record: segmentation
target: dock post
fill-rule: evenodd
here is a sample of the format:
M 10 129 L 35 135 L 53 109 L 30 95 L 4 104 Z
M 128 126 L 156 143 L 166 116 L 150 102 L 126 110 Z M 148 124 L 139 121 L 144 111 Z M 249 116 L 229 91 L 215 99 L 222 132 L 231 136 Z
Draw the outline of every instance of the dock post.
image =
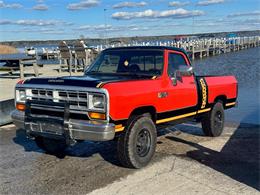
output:
M 213 48 L 212 55 L 215 56 L 215 52 L 216 40 L 213 40 Z
M 222 40 L 224 41 L 223 46 L 224 44 L 224 49 L 223 50 L 225 54 L 226 52 L 227 47 L 226 43 L 226 39 Z
M 72 67 L 73 69 L 72 64 L 72 59 L 70 59 L 69 62 L 69 71 L 70 77 L 72 74 Z
M 74 61 L 74 72 L 77 72 L 77 69 L 78 61 L 76 53 L 75 52 Z
M 38 66 L 36 62 L 34 62 L 33 65 L 34 72 L 36 77 L 40 76 L 39 75 Z
M 46 48 L 46 57 L 48 61 L 49 59 L 48 48 Z
M 202 58 L 203 48 L 203 42 L 201 41 L 199 42 L 200 54 L 200 60 Z
M 192 60 L 194 60 L 195 59 L 195 55 L 194 44 L 192 46 Z
M 240 41 L 241 39 L 240 36 L 237 40 L 237 51 L 241 50 L 240 49 Z
M 59 74 L 61 72 L 62 60 L 61 55 L 59 55 Z
M 207 49 L 206 47 L 206 54 L 208 58 L 209 55 L 209 51 L 210 45 L 208 40 L 207 43 L 207 47 L 206 45 Z
M 19 61 L 20 75 L 20 79 L 24 79 L 24 65 L 22 61 L 20 59 Z

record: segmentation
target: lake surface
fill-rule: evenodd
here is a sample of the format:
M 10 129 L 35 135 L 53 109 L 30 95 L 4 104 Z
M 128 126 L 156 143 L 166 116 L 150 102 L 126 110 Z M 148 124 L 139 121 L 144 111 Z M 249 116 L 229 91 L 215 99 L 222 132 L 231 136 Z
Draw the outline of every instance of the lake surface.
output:
M 260 47 L 256 48 L 252 48 L 235 52 L 229 53 L 194 61 L 193 63 L 195 71 L 198 75 L 232 75 L 236 76 L 239 84 L 238 99 L 238 107 L 231 109 L 226 111 L 226 117 L 228 121 L 235 122 L 251 123 L 256 124 L 260 124 L 259 114 L 260 112 L 260 98 L 259 94 L 260 86 Z

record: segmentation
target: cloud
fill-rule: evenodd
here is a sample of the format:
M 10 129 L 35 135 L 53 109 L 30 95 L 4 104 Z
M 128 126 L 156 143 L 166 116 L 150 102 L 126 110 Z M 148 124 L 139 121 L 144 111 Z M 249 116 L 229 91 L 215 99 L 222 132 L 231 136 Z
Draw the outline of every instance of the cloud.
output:
M 258 18 L 245 18 L 241 19 L 233 18 L 220 18 L 218 19 L 206 19 L 196 20 L 196 21 L 193 25 L 193 26 L 198 27 L 204 27 L 208 28 L 209 26 L 213 28 L 217 28 L 221 29 L 229 27 L 237 27 L 238 30 L 241 27 L 250 26 L 255 29 L 255 27 L 257 27 L 259 28 L 260 23 L 260 19 Z
M 60 22 L 56 21 L 52 21 L 36 20 L 17 20 L 19 21 L 15 21 L 13 24 L 21 25 L 26 26 L 53 26 L 58 25 L 56 24 Z
M 38 33 L 43 34 L 63 34 L 66 32 L 62 29 L 61 29 L 45 28 L 36 29 L 28 28 L 22 28 L 22 29 L 6 30 L 0 30 L 0 32 L 11 33 L 22 33 L 20 32 L 27 33 L 35 33 L 40 34 Z
M 174 10 L 157 11 L 151 10 L 151 9 L 140 12 L 117 12 L 111 15 L 113 19 L 122 20 L 126 20 L 144 18 L 185 18 L 196 16 L 200 16 L 205 14 L 203 13 L 205 12 L 198 10 L 189 11 L 181 8 Z
M 0 25 L 7 25 L 12 24 L 12 21 L 8 20 L 0 20 Z
M 72 3 L 67 6 L 67 9 L 70 10 L 80 10 L 88 8 L 97 6 L 100 2 L 99 0 L 83 0 L 85 1 L 81 1 L 78 3 Z
M 237 17 L 252 16 L 259 16 L 260 15 L 260 11 L 255 11 L 251 12 L 247 12 L 235 13 L 228 15 L 228 17 Z
M 41 11 L 45 11 L 48 10 L 48 6 L 44 4 L 39 4 L 35 6 L 32 8 L 35 10 Z
M 260 18 L 256 19 L 248 19 L 244 20 L 244 24 L 252 25 L 256 25 L 256 26 L 260 27 Z
M 124 25 L 115 25 L 117 26 L 109 25 L 102 24 L 100 25 L 84 25 L 79 27 L 73 30 L 78 31 L 84 31 L 97 33 L 101 33 L 110 32 L 108 33 L 114 32 L 118 32 L 133 31 L 148 30 L 148 27 L 146 27 L 142 25 L 140 26 L 132 24 L 131 25 L 127 25 L 127 27 Z
M 169 2 L 169 7 L 178 7 L 185 6 L 191 3 L 188 1 L 184 2 L 176 1 L 171 1 L 173 2 Z
M 0 8 L 7 8 L 14 9 L 18 9 L 24 7 L 20 4 L 16 3 L 9 4 L 5 4 L 4 1 L 0 1 Z
M 100 30 L 111 29 L 112 27 L 112 25 L 107 25 L 101 24 L 103 25 L 85 25 L 81 26 L 78 28 L 76 29 L 79 30 Z
M 206 6 L 216 4 L 221 4 L 225 2 L 225 0 L 201 0 L 203 1 L 199 1 L 197 4 L 197 5 L 202 6 Z
M 72 25 L 72 23 L 60 21 L 58 20 L 48 20 L 50 21 L 46 20 L 19 20 L 15 21 L 7 20 L 0 20 L 0 25 L 12 25 L 29 26 L 48 26 L 65 25 Z
M 139 2 L 129 2 L 125 1 L 127 2 L 123 2 L 113 5 L 113 7 L 114 9 L 127 8 L 139 7 L 143 7 L 149 4 L 147 4 L 147 3 L 143 1 Z

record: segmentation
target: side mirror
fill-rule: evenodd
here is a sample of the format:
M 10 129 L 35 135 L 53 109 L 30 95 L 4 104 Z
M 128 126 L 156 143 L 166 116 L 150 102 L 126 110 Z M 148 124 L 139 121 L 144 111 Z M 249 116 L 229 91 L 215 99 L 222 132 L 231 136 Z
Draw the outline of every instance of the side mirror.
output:
M 171 80 L 173 85 L 176 86 L 177 84 L 177 80 L 176 76 L 171 76 Z
M 193 67 L 185 65 L 181 66 L 183 65 L 179 66 L 179 70 L 176 72 L 179 72 L 180 76 L 191 76 L 193 73 Z

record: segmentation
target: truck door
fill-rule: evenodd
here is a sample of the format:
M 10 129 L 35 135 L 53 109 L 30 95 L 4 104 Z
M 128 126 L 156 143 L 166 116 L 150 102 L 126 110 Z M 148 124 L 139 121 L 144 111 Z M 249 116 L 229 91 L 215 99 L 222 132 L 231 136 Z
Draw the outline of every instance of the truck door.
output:
M 192 111 L 194 111 L 195 107 L 197 104 L 197 89 L 195 79 L 193 74 L 189 76 L 183 76 L 177 75 L 176 79 L 178 83 L 174 84 L 171 79 L 171 78 L 174 74 L 179 68 L 179 67 L 184 65 L 186 66 L 190 66 L 190 63 L 186 56 L 182 52 L 174 51 L 169 51 L 168 54 L 168 77 L 167 79 L 169 80 L 168 85 L 168 95 L 166 99 L 167 99 L 168 110 L 174 110 L 187 109 L 187 112 Z

